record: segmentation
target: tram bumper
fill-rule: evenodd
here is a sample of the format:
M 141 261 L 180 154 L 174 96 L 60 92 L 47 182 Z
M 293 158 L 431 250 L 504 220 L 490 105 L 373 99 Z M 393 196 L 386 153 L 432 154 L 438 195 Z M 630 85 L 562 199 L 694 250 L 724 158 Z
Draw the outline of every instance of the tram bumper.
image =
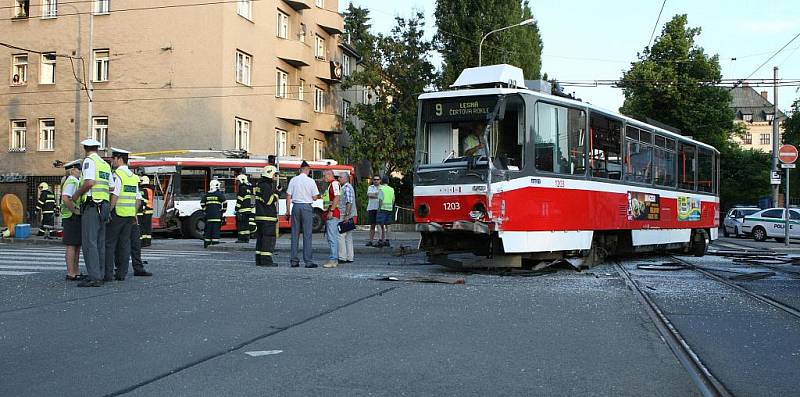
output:
M 489 234 L 490 230 L 489 225 L 486 223 L 478 221 L 473 222 L 467 221 L 456 221 L 448 228 L 438 223 L 434 222 L 416 224 L 416 232 L 443 232 L 449 230 L 456 231 L 471 232 L 477 234 Z

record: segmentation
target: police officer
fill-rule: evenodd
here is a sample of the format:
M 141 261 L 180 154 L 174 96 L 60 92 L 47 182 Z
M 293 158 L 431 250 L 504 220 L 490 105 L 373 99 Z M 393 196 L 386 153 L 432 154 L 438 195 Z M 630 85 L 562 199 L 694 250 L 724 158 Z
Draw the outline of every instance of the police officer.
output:
M 238 236 L 237 243 L 247 243 L 251 237 L 251 233 L 255 229 L 256 224 L 253 218 L 253 187 L 248 180 L 247 175 L 243 174 L 239 174 L 236 178 L 239 184 L 235 209 L 236 209 L 236 221 Z
M 63 181 L 61 187 L 61 193 L 60 212 L 62 220 L 63 237 L 62 242 L 66 246 L 65 253 L 65 259 L 67 270 L 66 280 L 73 281 L 82 280 L 85 276 L 79 273 L 79 262 L 81 242 L 81 233 L 80 202 L 74 202 L 71 197 L 77 189 L 80 182 L 81 160 L 75 160 L 64 165 L 66 176 Z
M 130 238 L 131 254 L 131 263 L 134 270 L 134 276 L 152 276 L 152 273 L 145 270 L 144 265 L 148 262 L 142 260 L 141 253 L 142 244 L 144 240 L 141 239 L 141 230 L 145 218 L 149 222 L 150 222 L 149 218 L 144 215 L 144 199 L 142 195 L 147 189 L 140 189 L 139 194 L 137 197 L 138 202 L 137 209 L 137 222 L 132 225 Z M 142 180 L 148 176 L 143 176 L 139 178 L 141 188 L 142 185 Z
M 111 166 L 96 153 L 101 143 L 94 139 L 88 139 L 81 142 L 84 147 L 86 157 L 83 161 L 80 185 L 72 197 L 74 201 L 81 200 L 81 246 L 88 275 L 88 279 L 78 285 L 80 287 L 101 287 L 103 282 L 105 267 L 105 251 L 106 223 L 110 220 L 109 205 L 109 182 L 111 175 Z
M 144 175 L 139 178 L 139 191 L 141 195 L 141 205 L 137 211 L 138 229 L 140 233 L 140 247 L 147 247 L 151 246 L 152 234 L 153 199 L 153 190 L 149 187 L 150 183 L 148 175 Z
M 204 249 L 211 245 L 215 245 L 220 243 L 220 239 L 222 218 L 227 208 L 227 203 L 224 193 L 220 191 L 221 183 L 215 179 L 209 183 L 209 191 L 201 198 L 201 208 L 205 214 Z
M 50 232 L 54 229 L 55 200 L 55 196 L 50 189 L 48 183 L 43 182 L 38 185 L 40 193 L 37 203 L 36 210 L 40 213 L 41 219 L 40 227 L 37 236 L 45 236 L 46 238 L 50 238 Z
M 278 210 L 277 206 L 278 202 L 278 197 L 277 190 L 274 185 L 274 179 L 278 169 L 270 164 L 263 169 L 262 176 L 254 190 L 254 194 L 256 202 L 255 209 L 255 220 L 257 225 L 256 238 L 256 250 L 255 257 L 257 266 L 275 266 L 273 259 L 273 255 L 276 243 L 277 233 Z
M 127 274 L 131 255 L 131 232 L 133 224 L 137 222 L 136 217 L 137 207 L 139 203 L 137 199 L 138 193 L 139 178 L 127 166 L 129 152 L 121 149 L 112 148 L 112 164 L 114 168 L 111 184 L 111 195 L 110 199 L 111 221 L 107 227 L 106 238 L 105 281 L 111 281 L 112 278 L 119 281 L 124 280 Z

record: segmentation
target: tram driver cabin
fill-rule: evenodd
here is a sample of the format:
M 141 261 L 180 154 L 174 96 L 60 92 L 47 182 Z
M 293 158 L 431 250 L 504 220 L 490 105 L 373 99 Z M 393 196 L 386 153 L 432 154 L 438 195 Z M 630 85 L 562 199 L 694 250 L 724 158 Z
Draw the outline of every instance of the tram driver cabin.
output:
M 593 255 L 662 249 L 688 250 L 700 256 L 717 236 L 719 198 L 719 153 L 714 147 L 637 120 L 586 103 L 527 88 L 521 70 L 508 64 L 466 69 L 448 91 L 422 94 L 419 103 L 414 202 L 417 228 L 422 234 L 421 247 L 435 260 L 456 252 L 469 252 L 485 257 L 512 256 L 509 267 L 568 257 L 586 258 Z

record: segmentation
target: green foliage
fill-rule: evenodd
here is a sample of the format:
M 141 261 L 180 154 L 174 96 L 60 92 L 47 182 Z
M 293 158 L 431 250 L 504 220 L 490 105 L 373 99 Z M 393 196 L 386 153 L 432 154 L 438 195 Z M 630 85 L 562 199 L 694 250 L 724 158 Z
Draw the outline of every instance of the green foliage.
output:
M 677 15 L 664 26 L 660 36 L 655 39 L 652 47 L 646 47 L 628 71 L 624 72 L 620 84 L 626 99 L 620 111 L 635 118 L 648 117 L 675 127 L 698 140 L 720 148 L 727 144 L 731 133 L 735 131 L 733 110 L 729 106 L 732 98 L 728 89 L 715 86 L 721 79 L 721 69 L 718 55 L 708 56 L 703 49 L 695 44 L 695 38 L 701 33 L 701 29 L 688 27 L 687 15 Z
M 439 87 L 447 87 L 453 83 L 463 69 L 478 66 L 478 46 L 482 36 L 492 30 L 515 24 L 534 16 L 527 0 L 437 0 L 435 14 L 438 33 L 436 41 L 437 47 L 444 59 Z M 482 64 L 487 65 L 505 63 L 521 67 L 527 79 L 538 79 L 541 71 L 541 62 L 542 42 L 537 24 L 517 27 L 491 35 L 484 41 Z
M 784 131 L 784 143 L 792 144 L 796 146 L 800 147 L 800 98 L 793 103 L 791 115 L 784 120 L 782 124 Z
M 361 181 L 352 181 L 356 198 L 356 205 L 358 217 L 358 224 L 368 224 L 368 220 L 367 203 L 368 205 L 367 189 L 370 183 L 368 180 L 363 180 Z
M 422 13 L 417 13 L 409 18 L 396 17 L 396 25 L 388 35 L 372 35 L 366 32 L 362 42 L 355 43 L 356 47 L 367 46 L 360 69 L 354 72 L 342 85 L 345 90 L 357 85 L 366 88 L 371 94 L 371 103 L 353 105 L 352 114 L 364 124 L 360 129 L 350 120 L 345 124 L 352 141 L 347 154 L 353 159 L 370 161 L 374 174 L 385 175 L 395 171 L 407 173 L 412 170 L 415 152 L 415 142 L 417 107 L 417 96 L 432 84 L 436 76 L 434 67 L 429 59 L 433 44 L 424 38 L 424 17 Z
M 771 166 L 771 155 L 766 153 L 751 149 L 744 150 L 734 144 L 724 146 L 721 156 L 721 208 L 725 209 L 738 204 L 757 204 L 758 199 L 769 195 L 770 189 L 769 183 Z

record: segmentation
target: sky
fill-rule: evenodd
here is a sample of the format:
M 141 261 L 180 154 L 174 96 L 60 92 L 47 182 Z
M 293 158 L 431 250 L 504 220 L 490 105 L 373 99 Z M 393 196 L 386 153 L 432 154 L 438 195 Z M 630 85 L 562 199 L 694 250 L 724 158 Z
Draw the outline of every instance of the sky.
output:
M 563 81 L 606 79 L 619 79 L 639 52 L 647 45 L 656 22 L 663 0 L 531 0 L 530 4 L 539 27 L 544 46 L 542 57 L 542 72 Z M 688 14 L 689 26 L 702 28 L 697 44 L 705 49 L 707 54 L 719 54 L 724 78 L 744 78 L 754 72 L 758 66 L 800 32 L 800 9 L 796 0 L 764 0 L 756 1 L 734 0 L 667 0 L 655 33 L 659 35 L 664 24 L 677 14 Z M 371 10 L 373 32 L 386 34 L 394 24 L 394 16 L 409 16 L 415 10 L 424 11 L 429 36 L 435 35 L 435 20 L 433 15 L 436 0 L 352 0 L 354 4 Z M 800 80 L 800 37 L 750 77 L 772 79 L 774 66 L 779 66 L 779 78 Z M 585 101 L 612 110 L 618 110 L 624 99 L 621 89 L 607 87 L 565 88 Z M 798 87 L 781 87 L 779 91 L 779 107 L 786 112 L 793 102 L 800 98 Z M 769 101 L 774 99 L 771 87 L 755 89 L 768 91 Z M 340 0 L 340 8 L 344 11 L 351 0 Z M 442 58 L 435 56 L 434 63 L 439 64 Z

